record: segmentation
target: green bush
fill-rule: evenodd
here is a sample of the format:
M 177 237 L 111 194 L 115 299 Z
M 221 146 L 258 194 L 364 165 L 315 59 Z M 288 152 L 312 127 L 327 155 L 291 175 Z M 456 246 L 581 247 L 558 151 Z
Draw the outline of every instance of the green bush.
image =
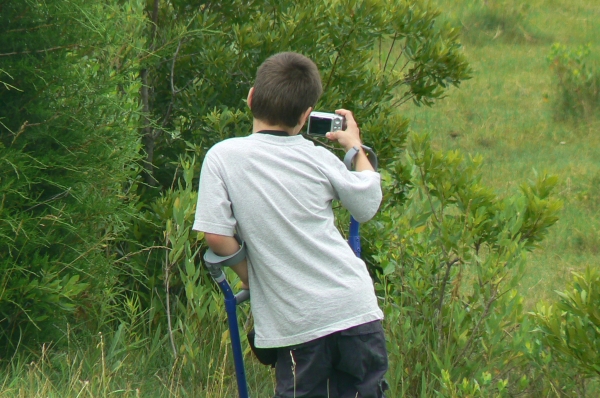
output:
M 559 43 L 555 43 L 548 58 L 555 75 L 556 87 L 557 91 L 555 108 L 557 119 L 574 118 L 572 119 L 587 118 L 597 114 L 600 107 L 600 67 L 591 58 L 591 45 L 571 49 Z
M 0 52 L 2 56 L 2 80 L 11 83 L 0 87 L 0 253 L 0 358 L 8 358 L 19 346 L 37 350 L 42 343 L 56 341 L 64 335 L 68 323 L 98 325 L 106 321 L 115 297 L 112 287 L 117 275 L 113 262 L 115 242 L 122 239 L 135 210 L 132 186 L 136 175 L 139 147 L 137 130 L 138 110 L 137 97 L 140 86 L 135 76 L 137 49 L 143 41 L 139 21 L 142 9 L 138 4 L 121 5 L 118 0 L 97 5 L 84 1 L 24 1 L 3 5 L 0 15 Z
M 191 1 L 180 1 L 160 4 L 153 44 L 154 55 L 141 61 L 147 72 L 149 118 L 152 126 L 150 134 L 143 130 L 146 153 L 153 153 L 147 165 L 155 186 L 170 187 L 179 155 L 191 148 L 200 161 L 207 149 L 217 142 L 226 138 L 250 133 L 251 117 L 245 101 L 258 67 L 268 56 L 281 51 L 296 51 L 311 57 L 319 67 L 324 85 L 324 94 L 317 107 L 323 110 L 333 110 L 342 106 L 353 110 L 361 124 L 367 141 L 376 146 L 384 159 L 393 158 L 393 149 L 403 142 L 407 126 L 403 119 L 395 114 L 397 106 L 408 101 L 428 105 L 441 98 L 449 87 L 458 85 L 469 76 L 469 70 L 458 42 L 458 30 L 439 22 L 440 12 L 424 1 L 347 0 L 330 2 L 312 0 L 303 2 L 281 1 L 236 1 L 216 2 L 199 8 Z
M 592 380 L 600 382 L 600 273 L 596 267 L 588 267 L 584 274 L 573 273 L 573 279 L 565 292 L 557 292 L 560 297 L 559 301 L 554 304 L 539 303 L 532 315 L 536 321 L 544 344 L 548 347 L 557 359 L 569 368 L 575 369 L 577 373 L 583 377 L 581 391 L 585 394 L 585 384 Z
M 525 253 L 533 249 L 556 221 L 561 203 L 549 195 L 557 182 L 557 177 L 540 176 L 533 182 L 522 184 L 520 195 L 502 198 L 480 183 L 480 158 L 467 158 L 457 151 L 445 153 L 433 150 L 427 136 L 413 136 L 407 148 L 405 157 L 384 173 L 385 202 L 379 216 L 367 230 L 368 252 L 381 269 L 380 296 L 385 298 L 384 309 L 389 340 L 391 396 L 434 396 L 445 387 L 449 394 L 467 379 L 466 391 L 486 387 L 486 394 L 514 394 L 526 391 L 534 375 L 530 373 L 524 355 L 531 341 L 530 330 L 522 308 L 523 299 L 515 290 L 525 264 Z M 407 191 L 397 191 L 399 186 L 407 187 Z

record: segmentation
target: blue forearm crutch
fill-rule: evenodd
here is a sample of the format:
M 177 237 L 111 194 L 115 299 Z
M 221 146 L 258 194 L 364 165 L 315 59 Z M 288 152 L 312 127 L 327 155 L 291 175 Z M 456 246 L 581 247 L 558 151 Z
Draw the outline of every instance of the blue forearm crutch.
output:
M 362 249 L 361 247 L 360 234 L 360 223 L 351 216 L 349 231 L 348 243 L 356 256 L 360 258 Z
M 245 244 L 237 239 L 241 244 L 240 250 L 231 256 L 223 257 L 216 255 L 212 250 L 208 249 L 204 256 L 205 263 L 213 279 L 219 286 L 225 297 L 225 308 L 227 315 L 234 363 L 238 388 L 239 398 L 249 398 L 248 388 L 247 384 L 238 324 L 237 319 L 236 306 L 249 299 L 250 295 L 249 290 L 242 290 L 235 295 L 226 279 L 222 267 L 234 265 L 239 263 L 245 258 L 246 254 Z

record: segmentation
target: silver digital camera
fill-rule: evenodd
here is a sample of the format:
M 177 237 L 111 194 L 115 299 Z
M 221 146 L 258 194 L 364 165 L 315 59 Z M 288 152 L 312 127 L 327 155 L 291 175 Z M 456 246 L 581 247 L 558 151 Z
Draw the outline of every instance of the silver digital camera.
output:
M 333 113 L 327 113 L 314 111 L 310 113 L 307 124 L 307 134 L 315 136 L 325 136 L 326 133 L 345 129 L 345 119 L 343 116 Z

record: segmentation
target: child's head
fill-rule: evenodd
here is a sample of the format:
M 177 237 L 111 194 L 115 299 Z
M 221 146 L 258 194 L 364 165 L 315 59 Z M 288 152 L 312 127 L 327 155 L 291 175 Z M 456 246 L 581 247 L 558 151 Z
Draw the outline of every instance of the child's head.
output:
M 277 53 L 265 60 L 258 70 L 252 95 L 251 108 L 254 118 L 258 119 L 271 125 L 278 125 L 290 127 L 295 127 L 301 122 L 300 118 L 309 108 L 314 107 L 322 92 L 322 87 L 319 72 L 314 62 L 301 54 L 291 52 Z

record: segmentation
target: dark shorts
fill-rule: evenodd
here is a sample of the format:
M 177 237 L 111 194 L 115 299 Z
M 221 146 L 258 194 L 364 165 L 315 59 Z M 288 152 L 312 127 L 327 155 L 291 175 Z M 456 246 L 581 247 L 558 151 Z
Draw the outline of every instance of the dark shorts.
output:
M 382 398 L 387 387 L 384 377 L 388 367 L 387 353 L 384 332 L 380 321 L 374 321 L 332 334 L 309 342 L 294 346 L 279 348 L 277 352 L 276 377 L 277 382 L 275 398 L 309 397 L 314 398 Z

